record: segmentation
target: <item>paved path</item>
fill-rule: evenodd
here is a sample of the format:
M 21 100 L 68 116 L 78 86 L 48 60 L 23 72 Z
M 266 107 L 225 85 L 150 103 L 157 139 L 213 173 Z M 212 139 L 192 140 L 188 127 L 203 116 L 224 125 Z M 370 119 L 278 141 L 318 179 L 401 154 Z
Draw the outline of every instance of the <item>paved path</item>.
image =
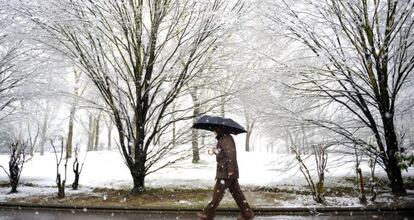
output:
M 25 210 L 13 209 L 7 208 L 9 209 L 0 209 L 0 220 L 70 220 L 79 220 L 83 219 L 94 220 L 138 220 L 142 219 L 155 220 L 195 220 L 196 218 L 194 213 L 150 213 L 128 213 L 104 211 L 105 212 L 89 211 L 87 209 L 75 211 L 73 210 L 69 211 L 37 210 Z M 322 216 L 324 215 L 316 216 L 288 216 L 284 215 L 270 216 L 257 216 L 255 220 L 265 219 L 286 220 L 349 220 L 354 219 L 367 220 L 371 219 L 378 220 L 378 219 L 385 220 L 407 220 L 414 219 L 412 213 L 403 214 L 393 213 L 371 213 L 367 214 L 357 214 Z M 235 215 L 219 215 L 214 219 L 221 220 L 237 219 Z

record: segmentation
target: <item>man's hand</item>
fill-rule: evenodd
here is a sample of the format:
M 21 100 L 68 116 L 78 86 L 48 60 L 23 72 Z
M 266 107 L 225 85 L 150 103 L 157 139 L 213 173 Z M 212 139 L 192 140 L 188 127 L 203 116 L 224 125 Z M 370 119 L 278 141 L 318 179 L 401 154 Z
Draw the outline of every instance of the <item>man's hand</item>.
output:
M 233 176 L 234 174 L 234 172 L 228 172 L 228 176 Z

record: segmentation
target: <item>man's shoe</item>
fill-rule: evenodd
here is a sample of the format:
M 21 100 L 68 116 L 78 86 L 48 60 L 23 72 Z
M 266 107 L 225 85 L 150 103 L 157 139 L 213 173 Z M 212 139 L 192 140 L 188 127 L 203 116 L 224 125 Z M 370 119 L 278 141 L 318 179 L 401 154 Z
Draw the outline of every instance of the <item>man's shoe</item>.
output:
M 254 218 L 254 213 L 251 211 L 247 211 L 249 212 L 245 212 L 238 216 L 237 219 L 238 220 L 250 220 Z
M 203 212 L 198 212 L 197 215 L 199 220 L 214 220 L 214 217 L 210 216 Z

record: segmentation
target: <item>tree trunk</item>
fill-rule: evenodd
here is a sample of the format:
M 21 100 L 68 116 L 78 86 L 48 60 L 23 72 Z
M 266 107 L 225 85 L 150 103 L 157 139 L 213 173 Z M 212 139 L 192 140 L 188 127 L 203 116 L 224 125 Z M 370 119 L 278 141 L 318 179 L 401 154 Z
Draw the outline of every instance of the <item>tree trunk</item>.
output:
M 72 188 L 73 190 L 77 190 L 79 185 L 79 178 L 80 176 L 77 172 L 75 175 L 74 183 L 73 181 Z
M 359 168 L 357 168 L 357 174 L 359 178 L 359 182 L 360 186 L 359 185 L 360 191 L 360 198 L 359 198 L 361 203 L 364 204 L 367 202 L 366 196 L 365 193 L 364 185 L 364 181 L 362 173 L 362 170 Z
M 399 195 L 405 195 L 406 191 L 404 186 L 402 177 L 401 170 L 398 166 L 398 162 L 394 155 L 389 155 L 388 161 L 388 165 L 386 169 L 387 175 L 390 181 L 391 188 L 393 193 Z M 391 152 L 388 154 L 391 154 L 392 150 Z
M 384 124 L 385 140 L 387 147 L 386 153 L 387 155 L 387 163 L 386 170 L 388 178 L 389 178 L 392 191 L 395 194 L 406 194 L 406 191 L 403 182 L 401 171 L 400 167 L 399 169 L 397 158 L 395 156 L 396 153 L 399 152 L 397 139 L 393 122 L 393 116 L 386 113 L 382 117 Z
M 220 115 L 221 117 L 225 117 L 225 98 L 223 95 L 220 100 Z
M 107 150 L 111 150 L 111 144 L 112 136 L 111 138 L 112 134 L 112 127 L 108 127 L 107 142 Z
M 74 95 L 74 99 L 71 108 L 69 122 L 68 134 L 66 146 L 66 156 L 67 158 L 71 158 L 72 157 L 73 141 L 73 136 L 74 118 L 75 116 L 78 99 L 79 94 L 78 90 L 80 90 L 78 88 L 80 73 L 75 71 L 74 74 L 75 78 Z
M 72 185 L 72 189 L 75 190 L 79 189 L 78 188 L 79 182 L 80 173 L 79 166 L 79 162 L 78 164 L 77 159 L 74 163 L 73 170 L 75 177 L 74 181 Z
M 58 198 L 64 198 L 65 196 L 65 181 L 67 180 L 61 180 L 61 176 L 59 173 L 57 176 L 57 180 L 58 194 Z
M 88 138 L 87 151 L 92 151 L 93 149 L 93 142 L 94 142 L 93 138 L 94 130 L 93 132 L 94 127 L 93 122 L 93 118 L 92 114 L 89 114 L 88 127 Z
M 247 110 L 248 109 L 245 109 L 244 114 L 245 115 L 246 127 L 247 132 L 245 138 L 245 151 L 248 152 L 251 150 L 250 147 L 250 138 L 252 131 L 254 122 L 251 122 L 251 119 L 249 114 Z
M 47 139 L 47 132 L 49 116 L 49 112 L 46 108 L 44 115 L 43 122 L 42 121 L 41 138 L 39 143 L 40 149 L 40 155 L 44 155 L 44 147 L 46 143 Z
M 100 150 L 98 149 L 99 141 L 100 125 L 100 114 L 97 114 L 99 115 L 95 118 L 94 129 L 94 148 L 93 146 L 94 151 Z
M 73 106 L 72 107 L 70 114 L 69 122 L 68 133 L 66 147 L 66 156 L 67 158 L 71 158 L 72 156 L 72 152 L 73 146 L 72 141 L 73 143 L 73 135 L 74 119 L 76 108 L 77 107 Z
M 145 173 L 145 169 L 143 165 L 138 165 L 134 167 L 131 167 L 130 169 L 133 180 L 133 187 L 131 191 L 131 194 L 136 195 L 140 194 L 145 191 L 145 179 L 146 175 Z
M 10 193 L 17 193 L 17 188 L 18 184 L 13 184 L 11 185 L 11 189 Z
M 113 126 L 114 124 L 110 115 L 106 115 L 106 117 L 104 117 L 104 122 L 106 126 L 107 130 L 107 146 L 106 148 L 108 151 L 111 150 L 112 146 L 111 147 L 112 143 L 112 132 Z
M 193 156 L 192 163 L 198 163 L 200 159 L 199 153 L 198 140 L 198 131 L 196 129 L 192 129 L 192 146 Z
M 175 150 L 176 147 L 176 138 L 177 140 L 176 133 L 176 124 L 175 120 L 176 120 L 174 112 L 172 115 L 173 124 L 172 125 L 173 129 L 172 127 L 172 145 Z M 175 113 L 175 103 L 173 103 L 172 107 L 173 109 L 173 113 L 174 111 Z
M 192 163 L 198 163 L 200 159 L 199 153 L 198 138 L 198 130 L 196 129 L 192 129 L 192 148 L 193 154 Z M 197 120 L 199 116 L 200 112 L 200 106 L 197 95 L 197 87 L 193 87 L 193 88 L 191 91 L 191 95 L 193 102 L 193 122 L 194 124 Z
M 251 131 L 247 131 L 245 141 L 245 151 L 248 152 L 250 151 L 250 139 Z
M 9 169 L 10 173 L 10 179 L 11 189 L 11 193 L 17 193 L 17 189 L 19 181 L 19 170 L 20 170 L 17 164 L 11 164 Z

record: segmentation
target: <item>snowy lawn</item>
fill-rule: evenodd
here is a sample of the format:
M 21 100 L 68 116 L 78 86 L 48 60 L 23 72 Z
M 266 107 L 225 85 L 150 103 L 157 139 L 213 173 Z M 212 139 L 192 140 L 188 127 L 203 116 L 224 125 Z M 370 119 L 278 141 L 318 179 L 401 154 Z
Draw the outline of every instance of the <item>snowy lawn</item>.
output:
M 100 204 L 95 201 L 103 201 L 102 205 L 126 205 L 126 201 L 130 199 L 127 193 L 132 184 L 130 173 L 118 151 L 102 151 L 98 152 L 88 152 L 80 179 L 80 190 L 76 191 L 67 188 L 68 199 L 64 200 L 55 199 L 57 192 L 55 185 L 56 172 L 55 155 L 51 153 L 42 156 L 36 155 L 25 165 L 21 177 L 21 183 L 18 194 L 8 194 L 7 177 L 4 172 L 0 172 L 0 183 L 4 186 L 0 188 L 0 201 L 20 201 L 49 203 L 78 203 L 78 199 L 85 201 L 90 196 L 92 204 Z M 238 159 L 240 174 L 240 183 L 246 191 L 246 196 L 252 205 L 258 207 L 289 207 L 316 206 L 307 189 L 305 180 L 299 171 L 293 155 L 238 152 Z M 215 168 L 215 158 L 209 155 L 201 154 L 202 160 L 199 164 L 192 164 L 190 159 L 178 163 L 148 176 L 146 180 L 146 187 L 158 193 L 162 189 L 164 197 L 171 199 L 166 203 L 156 203 L 160 198 L 149 196 L 147 205 L 144 200 L 131 201 L 130 205 L 201 207 L 209 201 L 211 194 L 210 190 L 214 184 Z M 354 163 L 352 157 L 331 154 L 328 160 L 328 171 L 325 182 L 327 187 L 326 206 L 361 206 L 358 201 L 356 188 L 351 181 L 354 177 Z M 395 204 L 400 201 L 413 205 L 413 192 L 410 191 L 409 195 L 403 198 L 396 198 L 388 194 L 380 195 L 377 200 L 384 204 Z M 69 160 L 68 167 L 67 186 L 70 186 L 74 178 L 72 170 L 72 160 Z M 223 200 L 223 206 L 233 207 L 234 203 L 229 192 Z M 403 172 L 405 179 L 412 181 L 414 174 L 414 168 Z M 8 155 L 0 155 L 0 164 L 7 165 Z M 363 165 L 364 174 L 368 177 L 369 168 Z M 385 178 L 385 173 L 378 169 L 378 176 Z M 309 158 L 309 167 L 312 168 L 313 158 Z M 182 197 L 170 197 L 170 195 L 178 195 L 182 193 Z M 111 191 L 116 192 L 111 198 Z M 194 194 L 198 196 L 184 196 Z M 83 159 L 84 153 L 79 157 Z

